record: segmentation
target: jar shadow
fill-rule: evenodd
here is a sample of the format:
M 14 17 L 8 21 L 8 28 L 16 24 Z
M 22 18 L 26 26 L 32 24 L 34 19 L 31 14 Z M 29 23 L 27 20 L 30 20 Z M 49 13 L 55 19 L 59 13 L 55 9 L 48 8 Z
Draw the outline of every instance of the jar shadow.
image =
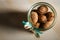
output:
M 6 27 L 4 28 L 10 28 L 14 29 L 23 30 L 25 31 L 24 27 L 22 23 L 22 21 L 27 21 L 27 12 L 23 12 L 12 10 L 6 10 L 8 11 L 0 12 L 0 25 L 2 25 Z M 2 26 L 0 26 L 0 27 L 1 27 Z

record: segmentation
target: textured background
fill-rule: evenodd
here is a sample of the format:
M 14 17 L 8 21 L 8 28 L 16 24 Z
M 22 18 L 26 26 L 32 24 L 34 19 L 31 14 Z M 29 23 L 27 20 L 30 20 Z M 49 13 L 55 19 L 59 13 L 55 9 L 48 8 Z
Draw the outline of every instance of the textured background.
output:
M 51 5 L 53 5 L 57 12 L 57 20 L 55 26 L 49 30 L 44 32 L 43 34 L 41 34 L 41 37 L 40 40 L 60 40 L 60 5 L 59 4 L 60 4 L 60 0 L 0 0 L 0 11 L 3 12 L 3 14 L 0 13 L 0 15 L 1 17 L 0 17 L 0 22 L 2 25 L 0 25 L 0 40 L 36 40 L 36 39 L 33 34 L 27 31 L 23 28 L 23 26 L 21 22 L 22 22 L 22 20 L 26 20 L 27 17 L 27 12 L 29 8 L 31 7 L 31 5 L 33 5 L 35 3 L 40 1 L 40 2 L 47 2 L 47 3 L 50 3 Z M 5 14 L 7 11 L 9 11 L 8 13 L 11 13 L 11 14 L 7 14 L 7 16 Z M 5 16 L 3 17 L 4 14 Z M 15 9 L 16 11 L 14 11 Z M 14 13 L 13 15 L 12 13 Z M 12 21 L 10 19 L 12 19 Z M 5 25 L 6 23 L 7 25 Z M 13 11 L 13 12 L 10 12 Z M 10 11 L 10 10 L 12 10 Z M 16 11 L 18 11 L 16 12 Z M 11 15 L 9 16 L 9 15 Z M 17 15 L 19 15 L 17 16 Z M 17 18 L 19 18 L 17 19 Z M 21 21 L 19 22 L 19 21 Z M 2 15 L 2 16 L 1 16 Z M 4 18 L 5 18 L 5 19 Z M 8 21 L 9 20 L 9 21 Z M 10 23 L 9 23 L 10 22 Z M 10 24 L 10 25 L 9 25 Z

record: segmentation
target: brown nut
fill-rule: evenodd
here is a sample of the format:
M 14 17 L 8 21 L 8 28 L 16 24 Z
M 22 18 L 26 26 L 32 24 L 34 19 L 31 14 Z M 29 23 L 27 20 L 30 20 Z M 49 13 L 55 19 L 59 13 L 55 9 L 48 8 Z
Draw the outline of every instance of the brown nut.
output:
M 48 21 L 44 24 L 43 28 L 44 26 L 44 29 L 47 29 L 51 27 L 49 26 L 53 23 L 53 19 L 52 21 Z
M 41 23 L 36 23 L 35 26 L 37 28 L 39 28 L 40 24 Z
M 40 5 L 42 6 L 38 7 L 38 13 L 43 14 L 44 14 L 48 11 L 48 7 L 45 5 Z
M 54 13 L 50 12 L 48 12 L 45 14 L 47 18 L 47 21 L 52 21 L 54 18 Z
M 39 22 L 45 23 L 46 21 L 47 23 L 47 19 L 45 15 L 41 15 L 37 18 L 39 18 Z
M 38 16 L 37 12 L 32 11 L 31 14 L 31 19 L 33 24 L 36 24 L 38 20 Z

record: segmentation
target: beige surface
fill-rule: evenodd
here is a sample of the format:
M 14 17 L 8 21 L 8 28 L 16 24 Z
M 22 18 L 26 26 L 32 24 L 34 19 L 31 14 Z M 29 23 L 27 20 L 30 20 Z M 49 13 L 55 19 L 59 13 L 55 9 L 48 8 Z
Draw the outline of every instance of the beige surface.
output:
M 60 0 L 8 0 L 10 1 L 6 0 L 0 0 L 0 8 L 3 9 L 8 9 L 6 8 L 11 9 L 15 9 L 21 11 L 27 11 L 31 6 L 33 4 L 39 1 L 42 1 L 47 2 L 53 5 L 57 12 L 57 19 L 56 23 L 54 27 L 47 31 L 42 34 L 41 33 L 41 37 L 40 40 L 60 40 Z M 24 30 L 25 29 L 20 30 L 21 28 L 20 29 L 12 28 L 11 29 L 8 25 L 8 28 L 4 28 L 5 27 L 0 26 L 1 27 L 3 28 L 1 28 L 0 29 L 0 40 L 35 40 L 34 37 L 34 35 Z M 24 26 L 19 26 L 22 27 Z

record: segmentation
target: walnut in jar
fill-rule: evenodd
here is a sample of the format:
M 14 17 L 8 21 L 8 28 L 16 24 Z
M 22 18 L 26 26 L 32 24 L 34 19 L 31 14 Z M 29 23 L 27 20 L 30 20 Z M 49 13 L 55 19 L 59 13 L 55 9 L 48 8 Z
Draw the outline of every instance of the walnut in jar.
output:
M 53 23 L 53 19 L 52 21 L 48 21 L 44 24 L 43 28 L 44 26 L 44 29 L 47 29 L 51 27 L 49 26 Z
M 41 15 L 37 18 L 39 18 L 39 22 L 45 23 L 46 21 L 47 23 L 47 19 L 45 15 Z
M 40 5 L 42 6 L 38 7 L 38 12 L 39 14 L 43 14 L 47 13 L 48 9 L 49 8 L 45 5 Z
M 31 20 L 33 24 L 36 24 L 38 20 L 38 16 L 37 12 L 33 11 L 31 13 Z
M 41 23 L 36 23 L 35 26 L 35 28 L 39 28 L 40 24 Z
M 54 13 L 50 12 L 48 12 L 45 14 L 47 18 L 47 21 L 52 21 L 54 18 Z

